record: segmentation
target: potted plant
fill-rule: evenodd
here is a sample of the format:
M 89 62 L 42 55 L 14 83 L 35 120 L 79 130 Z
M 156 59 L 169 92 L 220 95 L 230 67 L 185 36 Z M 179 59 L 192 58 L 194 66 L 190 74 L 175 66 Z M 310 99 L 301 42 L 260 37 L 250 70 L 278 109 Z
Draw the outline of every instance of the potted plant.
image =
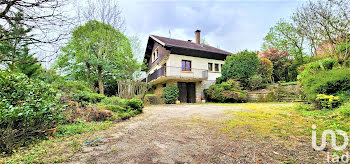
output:
M 180 101 L 177 99 L 175 102 L 175 104 L 180 104 Z
M 201 103 L 205 103 L 206 102 L 202 96 L 201 99 Z

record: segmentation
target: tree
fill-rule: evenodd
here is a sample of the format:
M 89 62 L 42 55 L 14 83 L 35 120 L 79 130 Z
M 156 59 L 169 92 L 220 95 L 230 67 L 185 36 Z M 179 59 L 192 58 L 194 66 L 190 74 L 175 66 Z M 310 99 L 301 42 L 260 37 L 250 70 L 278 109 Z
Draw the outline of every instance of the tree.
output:
M 273 73 L 273 65 L 271 61 L 269 59 L 265 58 L 259 58 L 260 66 L 259 64 L 258 70 L 258 74 L 262 77 L 264 82 L 267 83 L 265 82 L 269 82 L 271 81 L 271 77 Z
M 290 54 L 286 51 L 279 51 L 279 49 L 275 49 L 271 48 L 268 50 L 266 50 L 258 55 L 263 58 L 266 58 L 272 62 L 273 66 L 273 75 L 272 73 L 273 82 L 278 81 L 288 81 L 288 68 L 291 64 L 292 63 L 292 59 L 288 59 L 288 57 Z
M 293 15 L 292 18 L 295 25 L 298 29 L 298 33 L 306 39 L 310 46 L 310 52 L 317 55 L 317 47 L 323 42 L 327 42 L 333 45 L 335 45 L 342 41 L 345 36 L 346 38 L 350 30 L 350 21 L 349 17 L 350 13 L 350 10 L 348 6 L 350 6 L 350 1 L 346 0 L 332 0 L 326 1 L 322 0 L 312 1 L 310 0 L 299 8 Z
M 65 18 L 62 10 L 59 10 L 66 4 L 66 0 L 34 0 L 36 1 L 28 0 L 2 0 L 0 3 L 0 8 L 4 10 L 0 10 L 0 21 L 4 23 L 0 28 L 1 33 L 0 36 L 0 41 L 4 41 L 9 40 L 20 38 L 25 39 L 34 43 L 51 43 L 57 41 L 61 35 L 58 35 L 58 37 L 51 38 L 47 36 L 39 35 L 39 33 L 46 34 L 56 27 L 61 26 L 66 23 L 68 19 Z M 1 34 L 9 33 L 13 30 L 11 26 L 14 22 L 18 20 L 18 13 L 22 13 L 21 22 L 20 22 L 24 29 L 35 29 L 35 34 L 24 36 L 7 36 Z
M 304 47 L 304 36 L 300 35 L 297 29 L 297 27 L 294 27 L 292 23 L 287 22 L 281 19 L 276 25 L 270 28 L 270 30 L 264 39 L 263 48 L 264 50 L 268 50 L 270 48 L 276 48 L 280 50 L 289 52 L 293 57 L 303 56 L 304 52 L 303 53 Z
M 110 0 L 88 0 L 87 2 L 83 2 L 83 4 L 78 3 L 81 1 L 76 1 L 77 7 L 77 13 L 78 17 L 77 18 L 79 23 L 84 23 L 92 20 L 96 20 L 103 23 L 111 25 L 117 30 L 123 33 L 125 25 L 125 20 L 123 16 L 122 15 L 122 11 L 119 6 L 118 1 Z
M 76 79 L 83 75 L 82 79 L 86 79 L 92 88 L 93 86 L 93 80 L 97 79 L 100 94 L 104 94 L 104 77 L 108 77 L 113 80 L 120 79 L 131 79 L 134 72 L 140 67 L 135 58 L 134 60 L 129 40 L 123 34 L 116 30 L 113 26 L 96 21 L 89 21 L 83 26 L 77 27 L 73 32 L 72 38 L 66 46 L 62 48 L 63 53 L 59 55 L 59 57 L 56 63 L 56 68 Z
M 223 66 L 222 71 L 222 80 L 235 79 L 240 79 L 242 80 L 247 79 L 257 73 L 257 70 L 260 63 L 259 62 L 257 54 L 254 52 L 250 52 L 246 50 L 241 52 L 234 54 L 231 55 L 226 58 L 225 63 Z
M 14 72 L 18 72 L 23 73 L 30 77 L 36 73 L 42 65 L 38 61 L 33 55 L 29 53 L 29 47 L 28 49 L 29 40 L 24 39 L 31 31 L 31 29 L 26 29 L 22 23 L 23 19 L 23 15 L 20 11 L 16 16 L 13 21 L 10 21 L 8 26 L 10 27 L 11 31 L 4 31 L 3 36 L 9 38 L 14 38 L 11 39 L 0 41 L 0 63 L 5 65 L 10 70 Z

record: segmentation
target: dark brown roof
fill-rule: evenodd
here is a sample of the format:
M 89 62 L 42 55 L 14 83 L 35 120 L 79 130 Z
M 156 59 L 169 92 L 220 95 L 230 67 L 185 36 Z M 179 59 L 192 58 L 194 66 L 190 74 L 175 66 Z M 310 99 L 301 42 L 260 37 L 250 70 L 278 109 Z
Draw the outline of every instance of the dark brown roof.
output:
M 221 54 L 230 55 L 231 53 L 214 47 L 206 45 L 203 45 L 203 47 L 199 44 L 193 42 L 174 39 L 158 36 L 154 35 L 150 35 L 150 37 L 164 46 L 171 47 L 178 47 L 182 48 L 191 49 L 195 50 L 204 51 Z

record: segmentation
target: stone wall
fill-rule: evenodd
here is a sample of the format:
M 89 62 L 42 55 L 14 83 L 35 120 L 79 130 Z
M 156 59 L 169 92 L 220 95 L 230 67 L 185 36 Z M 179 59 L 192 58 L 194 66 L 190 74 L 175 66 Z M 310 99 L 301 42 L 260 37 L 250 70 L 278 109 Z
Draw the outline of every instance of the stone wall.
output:
M 300 87 L 297 85 L 290 85 L 282 86 L 277 84 L 269 86 L 265 89 L 247 92 L 247 98 L 249 102 L 271 102 L 276 101 L 285 102 L 289 102 L 300 101 L 299 99 L 300 91 Z

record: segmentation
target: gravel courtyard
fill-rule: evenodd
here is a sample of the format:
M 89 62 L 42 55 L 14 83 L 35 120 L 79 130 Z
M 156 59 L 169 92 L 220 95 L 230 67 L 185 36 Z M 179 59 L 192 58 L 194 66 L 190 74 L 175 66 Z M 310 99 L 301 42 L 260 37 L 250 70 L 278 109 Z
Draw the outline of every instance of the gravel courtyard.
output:
M 163 105 L 149 106 L 144 109 L 144 113 L 130 120 L 122 122 L 106 131 L 96 134 L 96 136 L 106 136 L 97 144 L 91 144 L 82 148 L 84 149 L 69 159 L 69 163 L 280 163 L 284 161 L 290 161 L 289 158 L 293 157 L 294 163 L 299 153 L 310 156 L 307 152 L 311 152 L 308 148 L 308 144 L 302 143 L 300 148 L 305 149 L 305 152 L 298 152 L 286 148 L 280 144 L 269 139 L 258 140 L 247 137 L 240 137 L 235 139 L 232 135 L 241 133 L 242 129 L 230 132 L 230 136 L 219 132 L 224 128 L 220 122 L 230 119 L 233 115 L 226 112 L 230 110 L 247 112 L 251 112 L 231 105 L 199 104 L 182 104 L 180 105 Z M 303 162 L 313 162 L 314 158 L 309 161 Z

